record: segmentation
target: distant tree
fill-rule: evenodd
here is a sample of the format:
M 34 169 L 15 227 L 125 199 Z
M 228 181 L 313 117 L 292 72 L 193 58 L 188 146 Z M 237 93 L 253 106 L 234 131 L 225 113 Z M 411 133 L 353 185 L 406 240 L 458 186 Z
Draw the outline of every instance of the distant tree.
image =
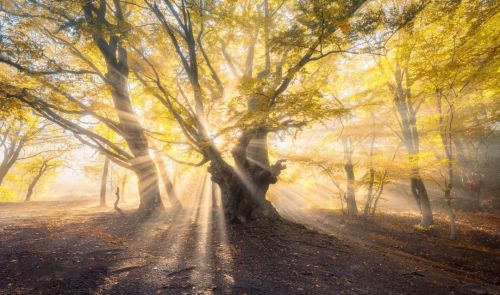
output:
M 24 200 L 25 201 L 31 201 L 35 190 L 36 186 L 40 184 L 41 180 L 46 177 L 57 168 L 62 166 L 63 162 L 59 159 L 58 160 L 58 155 L 44 153 L 36 157 L 27 165 L 23 165 L 23 170 L 27 170 L 28 174 L 32 177 L 29 183 Z
M 0 163 L 0 184 L 1 186 L 9 171 L 14 165 L 18 161 L 27 159 L 37 155 L 39 153 L 30 155 L 22 150 L 29 146 L 29 145 L 36 144 L 36 137 L 44 127 L 44 125 L 40 123 L 40 120 L 26 119 L 17 118 L 14 116 L 5 115 L 0 120 L 0 148 L 2 152 L 2 159 Z

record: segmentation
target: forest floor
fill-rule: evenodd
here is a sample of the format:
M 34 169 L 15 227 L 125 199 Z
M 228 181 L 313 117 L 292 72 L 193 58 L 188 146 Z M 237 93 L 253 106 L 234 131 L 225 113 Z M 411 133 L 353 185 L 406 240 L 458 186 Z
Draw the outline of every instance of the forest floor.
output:
M 439 218 L 436 227 L 429 233 L 422 233 L 411 226 L 416 223 L 415 217 L 384 215 L 376 218 L 377 222 L 367 223 L 345 220 L 335 212 L 320 210 L 296 213 L 292 218 L 299 218 L 310 228 L 286 222 L 246 226 L 225 224 L 220 208 L 205 199 L 200 205 L 189 207 L 179 213 L 168 212 L 164 217 L 140 223 L 131 217 L 132 207 L 124 207 L 127 216 L 122 216 L 111 208 L 96 208 L 94 202 L 84 201 L 64 202 L 0 203 L 0 294 L 500 294 L 499 269 L 498 217 L 485 215 L 485 221 L 475 218 L 460 218 L 459 242 L 450 242 L 443 237 L 444 228 Z

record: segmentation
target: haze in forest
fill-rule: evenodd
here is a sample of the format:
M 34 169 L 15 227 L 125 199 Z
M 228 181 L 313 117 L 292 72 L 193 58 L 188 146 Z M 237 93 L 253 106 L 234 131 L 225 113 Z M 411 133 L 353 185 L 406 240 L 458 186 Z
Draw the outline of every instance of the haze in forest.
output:
M 372 234 L 394 223 L 402 226 L 385 232 L 413 232 L 426 238 L 435 234 L 448 243 L 468 242 L 477 249 L 497 242 L 500 205 L 500 113 L 499 74 L 500 2 L 487 0 L 334 0 L 189 1 L 185 0 L 84 0 L 78 1 L 0 0 L 0 211 L 5 207 L 6 222 L 17 222 L 12 212 L 18 210 L 35 222 L 43 214 L 67 212 L 69 217 L 97 215 L 145 224 L 154 220 L 196 224 L 202 249 L 218 239 L 228 255 L 231 229 L 246 237 L 248 228 L 257 223 L 264 232 L 276 224 L 300 224 L 329 235 L 341 234 L 355 236 L 373 226 Z M 204 266 L 199 276 L 209 269 L 206 254 L 198 257 Z M 476 240 L 484 230 L 487 242 Z M 154 235 L 150 227 L 143 234 Z

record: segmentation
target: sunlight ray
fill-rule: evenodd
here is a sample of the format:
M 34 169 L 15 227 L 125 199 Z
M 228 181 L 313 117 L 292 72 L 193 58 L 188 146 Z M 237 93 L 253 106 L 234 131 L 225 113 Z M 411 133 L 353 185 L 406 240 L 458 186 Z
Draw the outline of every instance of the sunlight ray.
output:
M 197 265 L 197 269 L 192 273 L 191 280 L 197 287 L 202 289 L 213 284 L 214 276 L 209 270 L 213 268 L 213 255 L 212 234 L 213 230 L 212 211 L 213 202 L 212 199 L 212 188 L 211 181 L 207 174 L 205 174 L 201 193 L 200 197 L 201 201 L 198 212 L 198 216 L 196 224 L 196 236 L 197 244 L 195 258 Z
M 228 289 L 223 291 L 229 292 L 229 288 L 234 285 L 235 281 L 232 275 L 233 269 L 233 258 L 228 238 L 228 234 L 226 224 L 225 215 L 223 209 L 222 201 L 220 192 L 220 188 L 216 184 L 212 182 L 212 193 L 215 201 L 214 202 L 215 213 L 217 220 L 217 236 L 220 243 L 219 247 L 221 251 L 217 251 L 217 256 L 218 260 L 221 264 L 223 279 Z

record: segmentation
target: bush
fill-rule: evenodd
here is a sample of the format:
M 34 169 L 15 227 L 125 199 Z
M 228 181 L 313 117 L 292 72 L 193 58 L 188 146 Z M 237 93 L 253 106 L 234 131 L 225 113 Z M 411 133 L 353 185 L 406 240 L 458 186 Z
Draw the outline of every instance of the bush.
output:
M 18 201 L 21 199 L 19 195 L 17 193 L 10 189 L 6 187 L 0 186 L 0 202 L 9 202 Z

